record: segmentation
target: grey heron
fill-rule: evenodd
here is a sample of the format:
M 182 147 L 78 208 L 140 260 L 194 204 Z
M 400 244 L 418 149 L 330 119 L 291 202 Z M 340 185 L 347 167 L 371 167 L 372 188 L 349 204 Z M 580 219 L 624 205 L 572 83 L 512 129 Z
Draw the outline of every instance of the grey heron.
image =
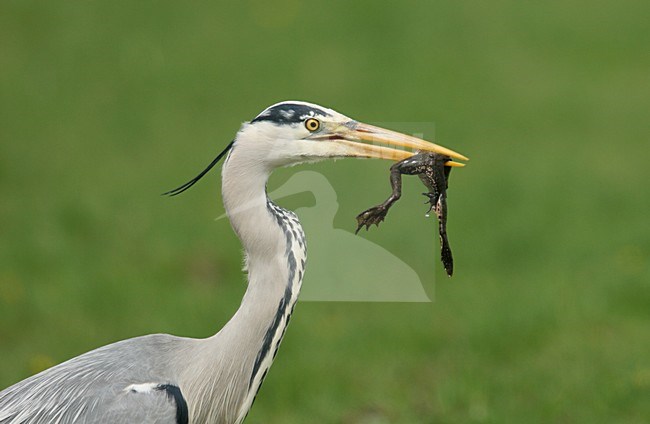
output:
M 297 215 L 270 202 L 266 190 L 267 179 L 275 168 L 332 158 L 357 157 L 399 160 L 409 157 L 414 153 L 396 147 L 441 153 L 460 160 L 468 159 L 453 151 L 418 138 L 358 122 L 330 109 L 306 102 L 286 101 L 268 107 L 252 120 L 243 124 L 234 139 L 202 173 L 170 194 L 178 194 L 193 185 L 223 157 L 227 155 L 222 170 L 222 197 L 227 216 L 245 251 L 245 269 L 248 275 L 248 285 L 239 308 L 231 319 L 213 336 L 203 339 L 184 338 L 165 334 L 153 334 L 120 341 L 83 354 L 26 379 L 0 392 L 0 424 L 39 423 L 241 423 L 245 418 L 278 350 L 299 294 L 305 269 L 306 249 L 305 237 Z

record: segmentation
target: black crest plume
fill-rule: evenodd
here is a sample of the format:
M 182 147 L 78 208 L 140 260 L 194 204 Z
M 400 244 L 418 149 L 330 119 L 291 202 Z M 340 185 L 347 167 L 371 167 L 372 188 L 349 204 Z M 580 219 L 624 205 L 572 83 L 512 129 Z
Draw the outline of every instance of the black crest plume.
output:
M 191 180 L 180 186 L 172 190 L 163 193 L 163 195 L 175 196 L 185 191 L 191 187 L 196 183 L 214 167 L 226 154 L 233 147 L 234 141 L 233 139 L 226 147 L 223 151 L 218 154 L 218 155 L 204 170 Z

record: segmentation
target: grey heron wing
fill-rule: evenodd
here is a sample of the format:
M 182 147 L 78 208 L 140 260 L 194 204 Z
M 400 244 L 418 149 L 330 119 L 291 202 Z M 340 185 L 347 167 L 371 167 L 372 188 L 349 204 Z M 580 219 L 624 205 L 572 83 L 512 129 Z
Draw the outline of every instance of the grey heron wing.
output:
M 142 384 L 134 384 L 119 392 L 110 394 L 107 399 L 101 399 L 94 407 L 89 409 L 88 414 L 81 414 L 76 422 L 89 423 L 129 423 L 174 424 L 188 424 L 189 416 L 187 404 L 178 386 L 167 383 L 144 383 Z
M 57 422 L 63 424 L 97 424 L 130 423 L 157 424 L 187 424 L 189 420 L 187 405 L 177 386 L 166 384 L 147 383 L 138 385 L 116 393 L 109 389 L 98 396 L 73 398 L 68 398 L 63 402 L 45 409 L 33 409 L 13 410 L 11 414 L 0 420 L 1 424 L 41 424 Z
M 103 347 L 79 356 L 20 382 L 0 392 L 0 424 L 91 423 L 105 423 L 128 422 L 170 424 L 188 423 L 188 408 L 178 384 L 175 380 L 174 360 L 189 340 L 166 335 L 151 335 L 127 340 Z

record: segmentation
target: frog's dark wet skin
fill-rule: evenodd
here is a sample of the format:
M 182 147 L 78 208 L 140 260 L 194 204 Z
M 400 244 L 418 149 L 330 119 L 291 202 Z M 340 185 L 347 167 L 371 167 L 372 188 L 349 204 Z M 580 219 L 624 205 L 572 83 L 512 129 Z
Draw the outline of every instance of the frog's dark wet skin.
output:
M 419 153 L 394 164 L 390 169 L 390 178 L 392 193 L 385 201 L 378 205 L 368 209 L 357 216 L 358 227 L 356 233 L 364 226 L 368 229 L 373 224 L 378 226 L 385 218 L 391 206 L 401 197 L 402 175 L 417 175 L 429 191 L 423 194 L 428 197 L 429 209 L 428 213 L 433 210 L 438 218 L 441 249 L 441 260 L 448 276 L 453 276 L 453 258 L 446 231 L 447 211 L 446 193 L 451 167 L 444 164 L 449 164 L 450 156 L 434 153 Z

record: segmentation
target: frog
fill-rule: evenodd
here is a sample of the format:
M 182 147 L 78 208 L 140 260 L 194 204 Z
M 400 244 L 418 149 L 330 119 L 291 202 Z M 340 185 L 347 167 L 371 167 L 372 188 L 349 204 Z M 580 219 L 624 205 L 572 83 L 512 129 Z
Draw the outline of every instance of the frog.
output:
M 449 244 L 446 227 L 447 223 L 447 190 L 451 167 L 445 165 L 451 158 L 442 154 L 426 152 L 419 152 L 414 155 L 392 165 L 390 169 L 390 182 L 392 191 L 390 196 L 383 202 L 360 213 L 356 218 L 358 226 L 355 232 L 356 235 L 365 225 L 367 231 L 373 224 L 377 226 L 384 220 L 390 208 L 401 198 L 402 190 L 402 175 L 417 175 L 429 192 L 421 193 L 428 199 L 425 203 L 430 206 L 426 214 L 427 218 L 432 210 L 438 219 L 438 230 L 441 247 L 441 261 L 448 277 L 453 276 L 453 255 Z

